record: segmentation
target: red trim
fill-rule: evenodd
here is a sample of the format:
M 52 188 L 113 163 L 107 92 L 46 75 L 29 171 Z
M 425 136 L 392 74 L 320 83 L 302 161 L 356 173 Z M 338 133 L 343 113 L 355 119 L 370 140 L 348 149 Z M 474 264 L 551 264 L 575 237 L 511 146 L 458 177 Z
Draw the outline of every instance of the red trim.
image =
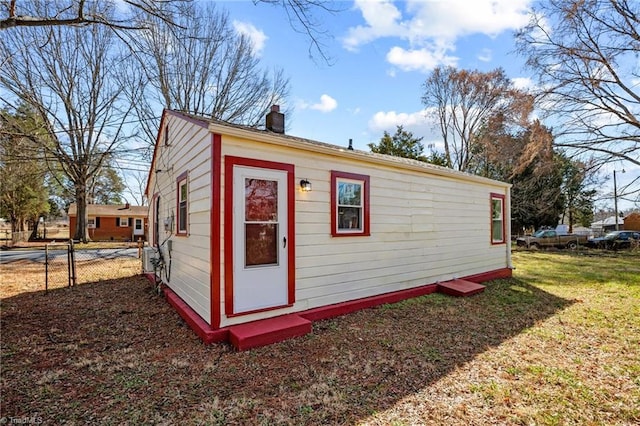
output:
M 163 110 L 160 123 L 159 129 L 154 146 L 154 152 L 153 150 L 152 160 L 147 178 L 147 182 L 144 193 L 149 199 L 149 191 L 150 187 L 149 186 L 151 182 L 151 177 L 155 171 L 156 155 L 160 144 L 159 142 L 162 134 L 165 129 L 165 122 L 167 119 L 167 110 Z
M 158 132 L 154 146 L 154 151 L 153 151 L 151 167 L 150 167 L 144 194 L 149 198 L 149 187 L 152 175 L 155 171 L 156 155 L 160 145 L 161 137 L 166 129 L 165 125 L 168 116 L 174 116 L 196 125 L 199 127 L 207 129 L 209 124 L 208 120 L 204 119 L 200 120 L 194 117 L 170 110 L 164 109 L 162 114 Z
M 233 181 L 233 169 L 235 165 L 251 167 L 287 171 L 287 203 L 288 223 L 287 232 L 289 240 L 288 245 L 288 306 L 293 305 L 295 301 L 295 187 L 294 179 L 295 168 L 293 164 L 276 162 L 226 155 L 225 160 L 225 176 L 224 191 L 225 207 L 224 226 L 225 278 L 225 315 L 230 316 L 246 315 L 251 312 L 235 313 L 233 305 Z
M 436 283 L 422 286 L 378 295 L 316 308 L 298 313 L 302 317 L 311 321 L 318 321 L 343 315 L 384 304 L 395 303 L 407 299 L 430 294 L 436 292 L 438 287 Z
M 220 329 L 216 330 L 212 329 L 206 321 L 201 317 L 185 302 L 174 292 L 170 288 L 165 286 L 163 289 L 165 296 L 167 300 L 195 333 L 202 339 L 205 344 L 209 344 L 214 342 L 227 341 L 229 340 L 229 333 L 228 329 Z
M 331 216 L 331 236 L 337 237 L 370 236 L 370 176 L 358 174 L 331 170 L 331 204 L 330 208 Z M 336 184 L 338 178 L 350 179 L 364 182 L 364 201 L 363 224 L 363 228 L 362 232 L 338 232 L 337 225 L 337 199 Z
M 189 115 L 176 111 L 170 110 L 166 110 L 167 114 L 180 118 L 183 120 L 202 128 L 208 129 L 210 123 L 209 119 L 203 117 L 199 118 Z
M 433 293 L 439 290 L 439 284 L 435 283 L 417 287 L 383 294 L 316 308 L 297 313 L 303 318 L 313 321 L 327 319 L 384 304 L 395 303 L 403 300 Z M 504 268 L 470 276 L 463 277 L 462 280 L 470 281 L 478 283 L 495 279 L 510 278 L 513 271 L 509 268 Z
M 171 305 L 177 310 L 179 314 L 205 343 L 209 343 L 230 340 L 230 334 L 234 332 L 236 327 L 246 328 L 249 323 L 252 328 L 260 326 L 264 322 L 270 322 L 277 318 L 285 318 L 295 316 L 311 321 L 316 321 L 335 317 L 351 313 L 360 310 L 385 304 L 394 303 L 407 299 L 429 294 L 439 291 L 439 285 L 435 283 L 418 287 L 355 300 L 321 307 L 299 312 L 294 315 L 286 315 L 279 317 L 275 317 L 218 329 L 209 326 L 199 315 L 168 287 L 163 288 L 165 296 Z M 512 271 L 509 267 L 464 277 L 461 279 L 478 283 L 491 280 L 508 278 L 512 277 Z M 281 334 L 283 329 L 276 327 L 272 330 L 273 336 L 251 337 L 259 338 L 268 343 L 283 340 L 275 337 Z M 152 274 L 145 274 L 149 281 L 156 282 Z
M 212 203 L 210 211 L 210 222 L 211 226 L 210 235 L 211 240 L 210 245 L 211 250 L 210 257 L 210 288 L 211 294 L 210 298 L 211 304 L 211 327 L 217 330 L 220 326 L 221 318 L 221 298 L 220 294 L 221 284 L 221 273 L 220 269 L 221 261 L 221 187 L 221 147 L 222 143 L 220 134 L 212 134 L 211 160 L 212 164 L 211 168 L 212 172 L 211 180 L 212 196 Z
M 501 245 L 506 244 L 506 226 L 505 219 L 505 200 L 506 198 L 504 194 L 492 193 L 490 195 L 490 239 L 491 245 Z M 493 241 L 493 199 L 500 199 L 502 204 L 501 208 L 502 220 L 502 241 Z
M 188 170 L 179 175 L 176 179 L 176 231 L 175 235 L 183 237 L 188 236 L 189 222 L 189 193 Z M 180 231 L 180 194 L 180 184 L 182 181 L 186 181 L 187 187 L 187 194 L 185 220 L 185 229 Z
M 503 268 L 499 269 L 482 273 L 464 277 L 462 279 L 478 283 L 499 279 L 506 279 L 512 277 L 512 268 Z

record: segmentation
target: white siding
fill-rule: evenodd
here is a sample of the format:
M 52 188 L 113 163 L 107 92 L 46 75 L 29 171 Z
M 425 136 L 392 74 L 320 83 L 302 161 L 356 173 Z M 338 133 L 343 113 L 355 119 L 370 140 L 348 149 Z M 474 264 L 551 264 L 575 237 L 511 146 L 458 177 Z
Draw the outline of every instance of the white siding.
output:
M 164 146 L 164 138 L 160 138 L 160 145 L 157 149 L 154 168 L 162 171 L 152 174 L 149 191 L 150 199 L 155 193 L 161 196 L 159 244 L 168 264 L 163 281 L 199 315 L 207 322 L 211 324 L 210 301 L 210 219 L 211 197 L 211 135 L 208 130 L 168 114 L 167 121 L 169 128 L 169 146 Z M 188 175 L 188 234 L 184 236 L 175 236 L 177 226 L 176 179 L 185 171 Z M 172 229 L 168 231 L 163 230 L 165 218 L 172 222 Z M 172 246 L 169 255 L 169 239 Z M 150 225 L 153 219 L 151 215 Z
M 226 155 L 295 164 L 296 264 L 296 305 L 291 309 L 274 311 L 234 318 L 222 318 L 222 326 L 361 298 L 508 267 L 508 245 L 490 245 L 490 192 L 505 194 L 509 191 L 503 183 L 476 182 L 361 161 L 288 147 L 276 146 L 222 135 L 223 162 Z M 330 170 L 361 174 L 370 176 L 370 236 L 332 237 L 330 214 Z M 309 179 L 314 189 L 310 192 L 301 192 L 297 186 L 302 178 Z M 224 300 L 224 275 L 222 278 L 221 299 Z

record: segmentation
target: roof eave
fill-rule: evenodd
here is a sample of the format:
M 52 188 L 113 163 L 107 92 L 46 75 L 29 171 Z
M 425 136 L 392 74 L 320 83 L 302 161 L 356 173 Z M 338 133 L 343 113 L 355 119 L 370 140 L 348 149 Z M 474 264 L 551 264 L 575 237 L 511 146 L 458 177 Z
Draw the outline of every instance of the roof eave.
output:
M 400 163 L 391 156 L 375 155 L 369 155 L 365 152 L 321 144 L 312 143 L 300 138 L 288 138 L 270 132 L 244 129 L 232 126 L 228 126 L 214 122 L 210 122 L 209 129 L 212 133 L 216 133 L 239 137 L 279 146 L 332 155 L 336 155 L 356 161 L 365 161 L 371 163 L 406 169 L 471 182 L 511 188 L 511 184 L 446 168 L 427 163 L 419 164 Z

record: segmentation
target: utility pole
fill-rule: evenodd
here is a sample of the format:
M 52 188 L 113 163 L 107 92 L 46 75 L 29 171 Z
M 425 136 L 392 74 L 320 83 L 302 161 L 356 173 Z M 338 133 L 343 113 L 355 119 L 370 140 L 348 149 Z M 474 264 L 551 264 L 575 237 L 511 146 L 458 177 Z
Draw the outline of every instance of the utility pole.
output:
M 616 170 L 614 169 L 613 173 L 614 193 L 614 201 L 615 223 L 615 227 L 616 231 L 619 231 L 619 215 L 618 211 L 617 194 Z M 624 169 L 620 172 L 625 173 Z

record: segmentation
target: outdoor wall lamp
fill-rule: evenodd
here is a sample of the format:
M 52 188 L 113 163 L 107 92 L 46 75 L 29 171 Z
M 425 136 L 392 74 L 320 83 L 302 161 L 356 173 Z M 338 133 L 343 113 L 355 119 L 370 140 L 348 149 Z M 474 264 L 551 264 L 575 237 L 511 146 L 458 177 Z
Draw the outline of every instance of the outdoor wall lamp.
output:
M 300 187 L 303 192 L 309 192 L 312 190 L 312 186 L 310 181 L 306 179 L 302 179 L 300 182 Z

